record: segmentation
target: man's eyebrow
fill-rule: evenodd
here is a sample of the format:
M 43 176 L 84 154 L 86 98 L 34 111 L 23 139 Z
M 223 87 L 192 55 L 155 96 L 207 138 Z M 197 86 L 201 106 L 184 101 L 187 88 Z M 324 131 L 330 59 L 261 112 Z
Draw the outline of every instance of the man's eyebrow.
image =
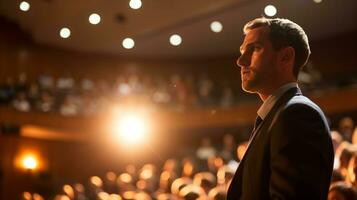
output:
M 256 41 L 249 43 L 244 46 L 242 46 L 244 45 L 240 46 L 240 52 L 242 55 L 242 52 L 246 49 L 248 49 L 252 47 L 257 44 L 261 44 L 263 43 L 259 41 Z

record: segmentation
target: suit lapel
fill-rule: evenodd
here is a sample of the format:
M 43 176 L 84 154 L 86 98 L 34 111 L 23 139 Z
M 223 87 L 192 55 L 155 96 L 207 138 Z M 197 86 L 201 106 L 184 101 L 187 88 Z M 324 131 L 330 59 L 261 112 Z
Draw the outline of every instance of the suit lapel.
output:
M 271 123 L 273 118 L 280 107 L 285 104 L 288 100 L 292 98 L 294 95 L 301 94 L 301 92 L 298 87 L 294 87 L 285 92 L 282 97 L 278 99 L 278 100 L 265 118 L 254 131 L 250 141 L 249 142 L 245 153 L 242 159 L 243 162 L 244 158 L 248 151 L 251 145 L 251 144 L 260 132 L 261 128 L 268 122 L 270 122 L 269 124 Z
M 266 125 L 264 124 L 268 124 L 272 123 L 274 117 L 277 112 L 281 106 L 285 105 L 293 96 L 297 95 L 301 95 L 301 91 L 298 87 L 294 87 L 285 92 L 282 97 L 280 97 L 268 114 L 265 118 L 254 131 L 252 134 L 251 139 L 248 144 L 244 155 L 242 159 L 239 164 L 228 191 L 227 199 L 238 199 L 233 196 L 240 195 L 241 191 L 242 183 L 242 171 L 244 167 L 244 162 L 249 151 L 256 137 L 258 137 L 260 133 L 266 129 L 265 127 L 262 131 L 262 128 Z

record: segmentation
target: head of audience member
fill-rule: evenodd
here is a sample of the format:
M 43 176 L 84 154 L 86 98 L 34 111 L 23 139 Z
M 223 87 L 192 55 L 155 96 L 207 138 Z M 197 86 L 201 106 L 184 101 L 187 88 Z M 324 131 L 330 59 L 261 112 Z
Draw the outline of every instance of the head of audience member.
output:
M 173 159 L 167 159 L 164 164 L 163 167 L 163 171 L 168 171 L 172 172 L 177 173 L 178 168 L 178 164 L 177 160 Z
M 347 175 L 347 169 L 351 158 L 357 151 L 356 147 L 347 143 L 347 145 L 342 144 L 339 146 L 343 145 L 342 148 L 341 153 L 339 155 L 339 162 L 340 164 L 339 169 L 344 177 L 348 176 Z
M 140 169 L 139 174 L 139 179 L 136 184 L 139 189 L 150 193 L 154 192 L 157 187 L 158 181 L 157 170 L 154 164 L 146 164 Z
M 223 148 L 226 148 L 232 150 L 230 149 L 234 147 L 234 139 L 233 135 L 229 134 L 225 134 L 223 137 Z
M 104 185 L 105 191 L 106 191 L 110 193 L 118 193 L 118 188 L 116 184 L 117 176 L 114 172 L 110 171 L 109 170 L 106 174 L 104 181 Z
M 138 172 L 137 172 L 138 170 L 136 166 L 132 164 L 129 164 L 125 166 L 125 172 L 132 176 L 133 179 L 137 179 Z
M 347 172 L 347 178 L 350 183 L 356 188 L 357 188 L 357 152 L 354 152 L 349 162 L 348 168 L 347 170 L 348 174 Z
M 24 192 L 23 193 L 21 197 L 21 200 L 44 200 L 44 199 L 40 194 L 36 193 L 31 194 L 31 193 L 26 191 Z
M 199 159 L 203 160 L 207 160 L 209 158 L 216 155 L 216 150 L 213 146 L 209 137 L 205 137 L 201 139 L 201 141 L 200 145 L 197 150 L 196 155 Z
M 352 135 L 352 144 L 353 144 L 357 145 L 357 127 L 355 127 L 355 128 Z
M 233 169 L 227 165 L 223 166 L 218 170 L 217 175 L 217 181 L 218 185 L 227 185 L 233 177 L 235 173 L 235 169 Z
M 155 199 L 160 200 L 178 200 L 178 197 L 177 196 L 170 193 L 164 193 L 157 195 Z
M 223 158 L 219 156 L 212 156 L 208 158 L 207 162 L 208 170 L 213 173 L 215 174 L 217 173 L 219 168 L 223 166 L 224 166 L 225 163 L 224 162 Z
M 192 184 L 192 179 L 191 179 L 187 177 L 183 177 L 179 178 L 173 181 L 173 182 L 171 186 L 171 193 L 178 196 L 180 192 L 181 189 L 187 185 Z
M 88 192 L 89 198 L 97 198 L 99 193 L 104 191 L 103 188 L 103 183 L 102 179 L 98 176 L 92 176 L 91 178 L 90 176 L 89 183 Z
M 237 150 L 237 156 L 239 161 L 241 161 L 245 153 L 248 143 L 248 141 L 243 141 L 245 142 L 242 142 L 238 145 Z
M 85 188 L 82 184 L 78 183 L 75 183 L 73 186 L 74 189 L 75 199 L 86 199 L 85 192 Z
M 191 184 L 184 186 L 180 191 L 178 196 L 184 200 L 203 200 L 207 198 L 207 196 L 203 188 L 197 185 Z
M 54 102 L 54 98 L 52 94 L 48 91 L 42 91 L 40 98 L 40 101 L 39 101 L 37 106 L 40 111 L 45 112 L 49 112 L 53 111 Z
M 193 180 L 193 184 L 196 185 L 200 186 L 204 190 L 207 195 L 209 191 L 217 185 L 216 177 L 210 172 L 201 172 L 196 174 L 195 175 Z
M 218 186 L 214 188 L 209 191 L 208 196 L 208 200 L 226 200 L 227 193 L 226 192 L 225 187 L 219 186 Z
M 176 173 L 175 175 L 173 171 L 166 171 L 166 170 L 162 172 L 160 176 L 159 189 L 160 190 L 163 192 L 169 192 L 172 184 L 173 182 L 176 178 Z
M 337 182 L 333 184 L 330 187 L 328 195 L 328 200 L 353 200 L 357 199 L 357 193 L 355 189 L 349 184 L 345 182 Z
M 347 141 L 351 142 L 352 140 L 352 135 L 354 128 L 354 123 L 351 117 L 345 117 L 341 119 L 339 123 L 339 130 L 341 134 L 344 138 Z
M 134 179 L 130 174 L 125 172 L 125 173 L 120 174 L 117 178 L 116 183 L 117 181 L 117 186 L 121 194 L 127 191 L 131 191 L 135 189 L 134 183 Z
M 337 182 L 346 180 L 345 179 L 345 178 L 340 171 L 341 170 L 335 169 L 334 169 L 332 173 L 331 180 L 331 184 Z
M 333 144 L 334 149 L 335 153 L 337 148 L 343 141 L 343 138 L 341 134 L 337 131 L 331 131 L 331 136 Z
M 196 169 L 194 161 L 190 158 L 186 157 L 187 158 L 183 158 L 182 163 L 182 173 L 181 173 L 183 177 L 193 177 L 194 174 Z
M 234 157 L 236 153 L 235 152 L 235 141 L 233 135 L 229 134 L 225 134 L 223 137 L 223 144 L 222 151 L 220 153 L 221 157 L 227 161 L 234 159 L 235 159 Z
M 152 200 L 151 196 L 147 193 L 145 192 L 137 192 L 134 197 L 134 200 Z

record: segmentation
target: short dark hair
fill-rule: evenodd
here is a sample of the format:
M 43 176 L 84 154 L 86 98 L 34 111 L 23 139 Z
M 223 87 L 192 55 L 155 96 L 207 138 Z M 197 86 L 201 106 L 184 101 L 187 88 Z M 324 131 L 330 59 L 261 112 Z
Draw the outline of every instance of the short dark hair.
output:
M 346 199 L 356 199 L 357 197 L 357 192 L 353 186 L 345 182 L 341 181 L 331 184 L 329 191 L 329 193 L 333 191 L 336 191 L 340 193 Z
M 295 51 L 295 59 L 293 69 L 294 76 L 297 78 L 299 72 L 305 64 L 306 64 L 311 52 L 309 47 L 308 38 L 303 29 L 297 24 L 287 19 L 277 18 L 272 19 L 261 17 L 263 18 L 257 18 L 253 20 L 246 23 L 243 29 L 244 34 L 247 34 L 251 30 L 256 28 L 265 26 L 269 27 L 270 31 L 270 40 L 272 43 L 274 49 L 278 50 L 285 47 L 291 46 Z

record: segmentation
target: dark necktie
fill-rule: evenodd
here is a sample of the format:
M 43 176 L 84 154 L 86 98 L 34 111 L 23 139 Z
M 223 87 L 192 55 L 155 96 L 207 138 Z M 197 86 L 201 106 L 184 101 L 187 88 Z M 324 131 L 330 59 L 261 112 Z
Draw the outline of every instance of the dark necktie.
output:
M 249 140 L 250 141 L 253 137 L 256 130 L 259 126 L 263 120 L 262 120 L 261 116 L 260 118 L 258 114 L 257 116 L 254 124 L 254 127 L 251 133 Z

